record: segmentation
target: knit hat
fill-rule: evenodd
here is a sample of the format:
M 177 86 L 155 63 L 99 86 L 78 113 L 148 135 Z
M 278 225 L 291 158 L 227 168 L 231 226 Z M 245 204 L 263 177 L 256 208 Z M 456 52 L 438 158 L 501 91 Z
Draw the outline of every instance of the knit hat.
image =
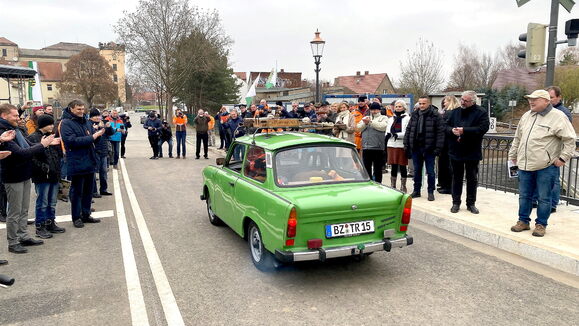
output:
M 97 116 L 100 116 L 101 114 L 99 110 L 95 108 L 94 108 L 90 110 L 89 115 L 90 118 Z
M 370 106 L 370 110 L 381 110 L 382 108 L 380 104 L 381 103 L 373 102 Z
M 359 96 L 358 99 L 358 103 L 363 102 L 368 98 L 365 96 Z
M 38 128 L 39 129 L 43 128 L 47 126 L 55 124 L 54 123 L 54 119 L 52 116 L 47 114 L 42 114 L 44 115 L 40 115 L 37 120 Z
M 37 107 L 33 107 L 32 111 L 34 112 L 32 113 L 36 113 L 38 110 L 43 109 L 44 111 L 44 107 L 42 106 L 35 106 Z

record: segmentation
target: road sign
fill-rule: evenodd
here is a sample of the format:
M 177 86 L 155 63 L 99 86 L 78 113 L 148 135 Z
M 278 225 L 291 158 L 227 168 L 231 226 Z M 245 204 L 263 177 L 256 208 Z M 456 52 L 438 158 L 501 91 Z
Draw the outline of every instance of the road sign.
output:
M 496 133 L 496 117 L 491 117 L 489 123 L 489 131 L 488 129 L 487 133 Z
M 530 1 L 531 0 L 516 0 L 518 7 L 520 7 Z
M 517 101 L 515 100 L 509 100 L 509 106 L 511 107 L 515 107 L 517 105 Z
M 559 0 L 559 3 L 570 13 L 575 3 L 573 0 Z M 517 6 L 520 7 L 529 2 L 531 0 L 516 0 Z

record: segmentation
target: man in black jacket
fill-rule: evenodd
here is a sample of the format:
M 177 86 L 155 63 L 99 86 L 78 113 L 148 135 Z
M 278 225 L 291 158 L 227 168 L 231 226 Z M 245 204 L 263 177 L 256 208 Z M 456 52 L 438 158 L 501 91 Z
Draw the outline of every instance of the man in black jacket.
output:
M 153 156 L 149 159 L 158 159 L 159 155 L 159 135 L 161 127 L 161 121 L 159 120 L 155 111 L 151 111 L 148 118 L 144 123 L 143 127 L 148 130 L 148 136 L 149 142 L 153 152 Z
M 34 145 L 27 140 L 18 125 L 19 120 L 18 109 L 14 106 L 10 104 L 2 104 L 0 107 L 0 134 L 6 131 L 15 131 L 15 137 L 12 141 L 2 142 L 2 150 L 7 150 L 11 152 L 11 155 L 2 161 L 1 168 L 2 179 L 6 188 L 8 203 L 8 212 L 6 226 L 9 252 L 18 253 L 26 253 L 28 250 L 22 246 L 38 245 L 43 244 L 43 240 L 37 240 L 31 237 L 27 232 L 27 221 L 30 198 L 32 167 L 32 156 L 41 152 L 52 143 L 55 142 L 54 136 L 43 137 L 39 144 Z
M 122 119 L 125 131 L 125 132 L 121 134 L 121 147 L 120 152 L 121 158 L 125 158 L 126 146 L 126 140 L 128 136 L 128 129 L 132 127 L 132 125 L 130 121 L 130 117 L 123 113 L 118 116 Z
M 414 190 L 411 195 L 414 198 L 421 196 L 422 178 L 422 173 L 423 165 L 426 166 L 428 186 L 428 201 L 434 201 L 435 179 L 435 157 L 439 155 L 444 143 L 444 136 L 445 126 L 442 118 L 434 107 L 430 103 L 428 96 L 421 96 L 418 101 L 419 108 L 412 113 L 404 138 L 404 144 L 407 155 L 412 158 L 414 166 Z
M 35 209 L 36 236 L 43 239 L 52 238 L 52 233 L 64 233 L 65 229 L 58 226 L 55 221 L 55 216 L 57 201 L 57 196 L 61 171 L 61 160 L 62 154 L 59 145 L 52 145 L 47 147 L 44 151 L 33 156 L 33 161 L 32 180 L 35 185 L 35 190 L 37 195 Z M 35 144 L 39 143 L 44 136 L 48 136 L 53 133 L 54 123 L 54 118 L 48 114 L 43 114 L 37 118 L 37 130 L 28 136 L 28 140 Z
M 449 147 L 449 154 L 451 161 L 453 178 L 452 189 L 453 204 L 451 210 L 452 213 L 456 213 L 460 210 L 463 181 L 466 172 L 467 192 L 466 203 L 467 209 L 474 214 L 478 214 L 479 212 L 475 205 L 478 182 L 477 178 L 479 165 L 479 161 L 482 160 L 482 141 L 484 134 L 489 130 L 489 120 L 487 112 L 482 108 L 476 104 L 477 96 L 475 91 L 464 91 L 461 97 L 461 108 L 450 111 L 447 122 L 446 131 L 448 135 Z
M 172 131 L 170 126 L 166 120 L 162 120 L 162 125 L 160 131 L 158 146 L 159 146 L 159 153 L 158 157 L 161 158 L 163 157 L 162 147 L 165 142 L 169 143 L 168 144 L 168 150 L 169 158 L 173 158 L 172 152 L 173 144 L 172 135 Z
M 92 125 L 85 115 L 85 110 L 84 103 L 79 100 L 73 100 L 63 112 L 63 117 L 60 127 L 60 132 L 65 150 L 67 169 L 68 175 L 71 179 L 70 199 L 71 205 L 71 213 L 74 226 L 78 228 L 84 227 L 84 223 L 98 223 L 101 221 L 90 216 L 93 190 L 93 180 L 97 162 L 94 146 L 94 141 L 105 133 L 105 128 L 92 133 Z
M 99 110 L 94 108 L 89 111 L 89 119 L 91 123 L 91 133 L 95 133 L 101 129 L 105 129 L 105 132 L 103 136 L 96 139 L 94 143 L 97 164 L 96 167 L 96 171 L 99 175 L 99 188 L 97 188 L 96 177 L 96 173 L 93 183 L 93 198 L 99 198 L 102 196 L 109 196 L 113 194 L 108 191 L 108 168 L 109 164 L 108 159 L 110 142 L 109 144 L 108 136 L 115 134 L 110 122 L 102 120 L 102 116 Z

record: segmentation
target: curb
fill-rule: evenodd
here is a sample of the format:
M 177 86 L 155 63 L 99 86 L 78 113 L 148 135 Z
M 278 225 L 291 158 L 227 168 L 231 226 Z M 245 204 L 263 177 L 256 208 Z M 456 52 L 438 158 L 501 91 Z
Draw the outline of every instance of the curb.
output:
M 450 232 L 481 243 L 524 257 L 531 260 L 574 275 L 579 277 L 579 258 L 575 258 L 556 251 L 538 247 L 520 240 L 509 238 L 509 237 L 446 218 L 440 217 L 418 209 L 413 208 L 412 218 L 424 223 Z

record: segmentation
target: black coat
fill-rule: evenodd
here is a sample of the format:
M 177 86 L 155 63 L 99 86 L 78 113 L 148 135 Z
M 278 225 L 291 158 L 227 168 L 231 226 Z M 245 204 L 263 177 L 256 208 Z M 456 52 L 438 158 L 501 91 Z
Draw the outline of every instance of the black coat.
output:
M 424 119 L 425 136 L 424 143 L 424 148 L 427 153 L 437 155 L 440 153 L 444 145 L 445 137 L 445 125 L 443 119 L 436 109 L 430 106 L 425 114 Z M 419 111 L 418 109 L 413 111 L 404 136 L 404 146 L 407 153 L 411 153 L 417 149 L 414 148 L 418 129 Z
M 61 173 L 61 162 L 62 152 L 60 149 L 60 145 L 52 145 L 45 148 L 43 152 L 38 153 L 34 155 L 32 161 L 33 165 L 32 170 L 32 180 L 35 184 L 44 183 L 56 183 L 60 181 Z M 39 129 L 37 131 L 28 136 L 28 140 L 35 144 L 40 143 L 40 141 L 44 135 Z
M 160 139 L 164 141 L 169 141 L 172 137 L 172 132 L 171 127 L 167 125 L 166 127 L 161 127 L 160 132 Z
M 69 108 L 66 108 L 63 113 L 59 131 L 65 148 L 65 152 L 68 176 L 82 175 L 95 172 L 97 162 L 94 141 L 92 134 L 92 124 L 85 116 L 81 117 L 77 117 L 71 113 Z
M 110 144 L 109 141 L 109 137 L 115 134 L 115 130 L 111 127 L 105 127 L 105 132 L 102 136 L 97 138 L 94 142 L 95 150 L 97 157 L 105 157 L 109 155 L 109 148 Z M 90 130 L 92 135 L 101 128 L 94 128 L 95 122 L 89 121 L 91 127 Z M 104 120 L 103 123 L 107 123 Z
M 454 160 L 482 160 L 482 141 L 484 134 L 489 130 L 489 120 L 487 112 L 481 107 L 476 104 L 468 108 L 458 108 L 453 110 L 448 113 L 448 117 L 446 129 L 447 138 L 449 143 L 449 156 Z M 458 137 L 451 132 L 454 127 L 462 127 L 464 132 L 460 137 L 460 142 Z
M 19 146 L 15 139 L 11 141 L 4 143 L 0 146 L 0 150 L 5 150 L 13 152 L 9 156 L 1 161 L 1 178 L 3 183 L 17 183 L 25 181 L 31 178 L 32 174 L 32 159 L 33 155 L 44 151 L 44 147 L 40 144 L 34 144 L 25 138 L 30 146 L 29 148 L 23 148 Z M 0 118 L 0 134 L 6 131 L 18 129 L 11 125 L 5 120 Z M 23 138 L 27 135 L 23 133 Z

